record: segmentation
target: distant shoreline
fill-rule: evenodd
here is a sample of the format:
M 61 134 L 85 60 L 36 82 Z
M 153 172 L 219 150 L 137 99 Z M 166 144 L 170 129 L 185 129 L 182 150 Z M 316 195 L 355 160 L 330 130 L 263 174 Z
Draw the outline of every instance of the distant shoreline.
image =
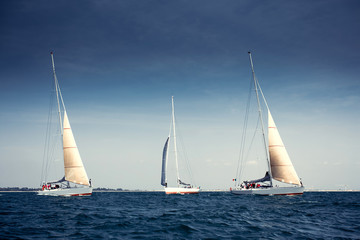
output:
M 122 192 L 124 193 L 129 192 L 133 193 L 137 192 L 141 193 L 142 192 L 164 192 L 164 190 L 125 190 L 107 189 L 94 189 L 93 192 Z M 310 189 L 312 190 L 306 190 L 303 192 L 360 192 L 360 190 L 316 190 Z M 40 190 L 42 189 L 37 189 L 21 190 L 23 189 L 16 190 L 12 189 L 7 190 L 3 188 L 1 190 L 0 188 L 0 193 L 15 192 L 36 192 Z M 199 192 L 229 192 L 229 190 L 211 190 L 204 189 Z

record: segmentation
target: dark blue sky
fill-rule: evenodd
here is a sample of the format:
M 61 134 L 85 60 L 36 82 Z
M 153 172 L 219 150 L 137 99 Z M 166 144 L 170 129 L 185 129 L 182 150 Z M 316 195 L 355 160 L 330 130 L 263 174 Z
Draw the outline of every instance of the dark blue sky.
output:
M 237 1 L 233 0 L 217 1 L 47 1 L 0 1 L 0 103 L 2 159 L 8 159 L 0 169 L 11 168 L 14 159 L 22 159 L 23 154 L 13 155 L 13 142 L 25 147 L 33 134 L 28 128 L 36 121 L 37 148 L 32 150 L 27 162 L 34 167 L 29 175 L 36 175 L 41 163 L 36 157 L 41 157 L 41 146 L 37 146 L 43 135 L 42 121 L 46 119 L 46 109 L 52 78 L 51 72 L 50 51 L 54 51 L 57 72 L 71 120 L 80 116 L 92 118 L 101 116 L 109 122 L 112 117 L 123 119 L 141 113 L 148 123 L 141 128 L 145 135 L 149 127 L 157 129 L 154 150 L 150 162 L 154 172 L 152 189 L 158 186 L 158 159 L 167 130 L 159 130 L 167 127 L 168 116 L 170 96 L 175 95 L 177 105 L 182 117 L 216 121 L 211 123 L 199 121 L 200 127 L 212 129 L 229 127 L 229 134 L 221 137 L 236 139 L 228 157 L 236 160 L 238 149 L 237 136 L 232 136 L 231 128 L 240 126 L 250 75 L 250 70 L 247 52 L 252 50 L 256 73 L 271 106 L 275 107 L 273 117 L 278 117 L 291 127 L 290 120 L 302 118 L 302 123 L 311 124 L 312 140 L 320 135 L 329 137 L 334 126 L 350 126 L 359 115 L 360 71 L 360 2 L 355 0 L 293 1 Z M 347 164 L 344 168 L 353 169 L 356 157 L 350 154 L 351 147 L 342 148 L 334 144 L 337 152 L 315 160 L 330 166 L 328 156 L 334 156 L 333 164 L 346 154 Z M 233 176 L 231 164 L 227 164 L 219 178 L 225 182 Z M 345 133 L 340 142 L 347 141 L 360 131 L 340 128 L 341 133 L 348 131 L 351 136 Z M 305 143 L 297 143 L 298 157 L 300 162 Z M 299 166 L 301 175 L 306 175 L 306 166 L 313 160 Z M 207 157 L 205 153 L 200 158 L 199 166 L 205 165 Z M 24 180 L 16 184 L 32 185 L 34 180 Z M 306 177 L 312 186 L 318 186 L 312 181 L 312 174 Z M 313 133 L 320 127 L 328 126 L 323 132 Z M 95 168 L 94 160 L 89 160 L 90 170 Z M 223 162 L 222 157 L 214 158 L 211 162 Z M 109 155 L 116 155 L 116 149 L 109 150 Z M 99 182 L 105 186 L 107 181 L 101 182 L 101 176 L 97 176 Z M 92 148 L 90 140 L 84 148 Z M 0 185 L 9 184 L 0 178 Z M 150 132 L 144 139 L 151 140 Z M 334 169 L 329 169 L 329 175 L 333 174 Z M 104 132 L 109 125 L 103 124 Z M 226 122 L 229 117 L 235 122 Z M 79 138 L 84 133 L 79 129 Z M 141 187 L 135 184 L 127 187 Z M 96 137 L 106 138 L 106 134 Z M 134 135 L 135 127 L 130 134 Z

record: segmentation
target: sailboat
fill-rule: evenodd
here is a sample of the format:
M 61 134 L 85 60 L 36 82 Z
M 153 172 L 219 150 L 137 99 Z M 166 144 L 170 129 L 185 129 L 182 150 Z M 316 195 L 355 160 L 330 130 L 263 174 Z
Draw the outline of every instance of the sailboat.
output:
M 195 187 L 188 183 L 183 182 L 180 177 L 179 172 L 178 156 L 177 147 L 176 137 L 175 120 L 174 99 L 172 95 L 172 109 L 170 129 L 169 134 L 167 138 L 163 149 L 162 162 L 161 181 L 161 185 L 165 187 L 164 188 L 166 194 L 195 194 L 199 193 L 200 189 L 199 187 Z M 176 170 L 176 180 L 177 186 L 173 187 L 168 187 L 167 174 L 168 153 L 170 141 L 170 139 L 173 139 Z M 171 136 L 171 132 L 173 133 Z
M 54 85 L 55 91 L 60 132 L 61 137 L 60 141 L 63 149 L 63 154 L 62 154 L 64 165 L 64 177 L 56 181 L 48 181 L 47 177 L 49 169 L 49 161 L 53 161 L 50 156 L 55 156 L 51 153 L 44 157 L 43 168 L 42 190 L 38 191 L 38 195 L 63 196 L 87 196 L 92 194 L 91 180 L 89 180 L 79 153 L 72 130 L 70 124 L 59 85 L 56 75 L 53 53 L 51 52 L 52 67 L 54 79 Z M 50 148 L 50 144 L 45 145 Z
M 300 179 L 297 174 L 278 131 L 259 83 L 255 76 L 254 68 L 251 53 L 249 51 L 249 56 L 252 73 L 252 77 L 256 96 L 259 116 L 258 117 L 261 124 L 262 137 L 263 146 L 266 154 L 265 155 L 267 166 L 267 170 L 264 177 L 252 180 L 244 180 L 241 184 L 237 184 L 236 178 L 234 179 L 235 183 L 235 187 L 230 189 L 230 193 L 238 195 L 246 194 L 265 195 L 301 195 L 304 191 L 304 187 Z M 260 93 L 267 110 L 268 125 L 267 138 L 266 140 L 266 135 L 260 101 Z M 237 176 L 241 175 L 238 171 Z

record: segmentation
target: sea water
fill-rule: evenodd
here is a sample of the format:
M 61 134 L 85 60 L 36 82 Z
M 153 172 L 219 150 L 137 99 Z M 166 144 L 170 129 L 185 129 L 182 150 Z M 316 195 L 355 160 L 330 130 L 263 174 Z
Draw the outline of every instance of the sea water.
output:
M 38 196 L 33 192 L 27 192 L 7 193 L 3 192 L 0 196 L 0 239 L 45 239 L 49 238 L 70 239 L 219 239 L 328 239 L 338 238 L 343 239 L 360 239 L 360 192 L 306 192 L 300 196 L 244 196 L 232 195 L 228 192 L 202 192 L 197 195 L 166 195 L 162 192 L 95 192 L 89 197 L 62 197 Z

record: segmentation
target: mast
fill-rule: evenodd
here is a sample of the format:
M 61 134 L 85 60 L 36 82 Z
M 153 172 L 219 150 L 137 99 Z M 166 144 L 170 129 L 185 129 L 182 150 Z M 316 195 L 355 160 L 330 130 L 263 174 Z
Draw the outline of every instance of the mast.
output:
M 251 53 L 252 52 L 248 52 L 251 66 L 255 89 L 257 100 L 258 105 L 258 109 L 261 125 L 262 129 L 262 133 L 264 146 L 266 157 L 267 164 L 268 166 L 268 170 L 270 177 L 270 183 L 272 187 L 272 177 L 270 163 L 269 159 L 265 134 L 263 119 L 260 103 L 258 89 L 258 82 L 255 76 L 255 75 L 252 58 Z
M 61 136 L 63 136 L 63 130 L 61 114 L 60 104 L 59 93 L 60 91 L 57 78 L 56 75 L 54 61 L 53 52 L 51 52 L 51 56 L 52 64 L 53 73 L 55 85 L 56 96 L 58 107 L 58 113 L 61 132 Z
M 175 158 L 176 164 L 177 178 L 177 182 L 179 187 L 179 182 L 180 178 L 179 174 L 178 163 L 177 148 L 176 139 L 175 120 L 174 106 L 174 102 L 173 98 L 174 98 L 172 95 L 172 120 L 173 128 L 174 142 L 174 146 Z

